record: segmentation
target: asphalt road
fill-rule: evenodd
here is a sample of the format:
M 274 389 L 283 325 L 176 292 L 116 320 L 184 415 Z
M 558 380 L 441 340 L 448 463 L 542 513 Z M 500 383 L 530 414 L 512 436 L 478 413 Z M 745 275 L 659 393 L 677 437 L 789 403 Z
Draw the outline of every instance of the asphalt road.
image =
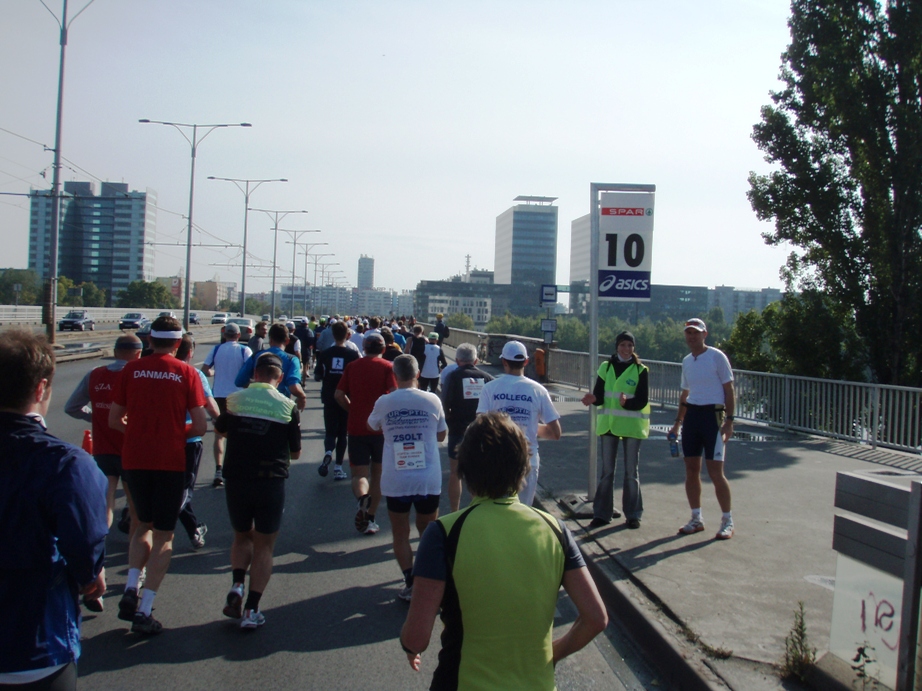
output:
M 386 511 L 377 518 L 383 530 L 376 536 L 359 535 L 353 525 L 355 505 L 348 482 L 319 477 L 316 470 L 322 455 L 322 409 L 319 402 L 319 384 L 308 385 L 308 407 L 302 419 L 303 459 L 293 463 L 286 489 L 286 510 L 275 554 L 273 577 L 260 603 L 268 623 L 255 632 L 243 632 L 220 612 L 230 583 L 229 549 L 232 537 L 222 490 L 210 487 L 213 474 L 212 436 L 209 432 L 193 506 L 208 528 L 205 547 L 195 553 L 179 523 L 171 567 L 155 602 L 156 616 L 166 628 L 162 635 L 147 639 L 133 634 L 115 615 L 127 572 L 127 538 L 114 528 L 108 539 L 106 611 L 100 615 L 84 613 L 83 652 L 79 665 L 80 687 L 86 689 L 209 689 L 213 688 L 324 689 L 427 689 L 437 659 L 439 623 L 419 674 L 411 670 L 397 640 L 408 606 L 395 598 L 403 580 L 392 554 Z M 658 689 L 653 675 L 624 634 L 613 623 L 605 634 L 557 667 L 557 681 L 560 691 L 591 689 Z M 79 444 L 87 425 L 63 414 L 63 404 L 86 371 L 107 361 L 91 360 L 59 364 L 48 421 L 52 433 Z M 562 590 L 555 624 L 563 630 L 575 619 L 575 610 Z M 208 349 L 200 345 L 195 361 L 200 363 Z M 443 448 L 443 466 L 447 479 L 447 459 Z M 442 512 L 447 511 L 447 497 L 443 496 Z

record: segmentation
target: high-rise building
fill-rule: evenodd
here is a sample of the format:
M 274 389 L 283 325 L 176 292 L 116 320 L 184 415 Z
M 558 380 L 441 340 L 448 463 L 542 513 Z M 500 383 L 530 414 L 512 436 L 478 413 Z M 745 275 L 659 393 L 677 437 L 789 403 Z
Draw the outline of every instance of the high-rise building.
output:
M 540 286 L 544 284 L 556 284 L 558 208 L 552 204 L 557 199 L 552 197 L 520 196 L 513 200 L 519 203 L 499 215 L 496 219 L 494 281 L 498 284 L 510 284 L 520 286 Z
M 358 261 L 357 286 L 358 290 L 372 290 L 374 287 L 374 258 L 362 254 Z
M 586 281 L 590 280 L 591 262 L 590 251 L 591 219 L 590 214 L 575 219 L 571 223 L 571 242 L 569 279 L 571 283 L 577 281 Z
M 78 284 L 91 281 L 99 288 L 106 291 L 108 304 L 112 304 L 117 294 L 135 280 L 153 280 L 156 221 L 156 195 L 151 189 L 145 192 L 129 191 L 127 184 L 103 182 L 98 196 L 93 182 L 64 182 L 64 193 L 61 204 L 57 275 L 69 278 Z M 50 190 L 34 190 L 30 193 L 31 203 L 29 246 L 29 266 L 42 279 L 50 274 L 52 194 Z

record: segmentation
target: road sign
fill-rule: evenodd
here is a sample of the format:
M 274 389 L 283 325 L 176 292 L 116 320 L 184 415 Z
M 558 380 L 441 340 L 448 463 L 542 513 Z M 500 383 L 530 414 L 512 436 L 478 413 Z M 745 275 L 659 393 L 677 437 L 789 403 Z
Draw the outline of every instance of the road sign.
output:
M 651 293 L 652 244 L 654 209 L 654 193 L 650 192 L 602 193 L 599 207 L 598 268 L 598 299 L 612 301 L 649 301 Z
M 540 301 L 542 307 L 551 307 L 557 304 L 557 286 L 554 284 L 544 284 L 541 286 Z

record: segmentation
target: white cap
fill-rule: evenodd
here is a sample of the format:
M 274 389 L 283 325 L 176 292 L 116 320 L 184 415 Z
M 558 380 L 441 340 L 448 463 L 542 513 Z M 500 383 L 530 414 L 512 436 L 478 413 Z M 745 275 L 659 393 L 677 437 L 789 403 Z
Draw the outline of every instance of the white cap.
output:
M 505 344 L 502 351 L 501 358 L 505 360 L 517 362 L 522 362 L 528 359 L 528 355 L 526 347 L 520 341 L 510 341 Z

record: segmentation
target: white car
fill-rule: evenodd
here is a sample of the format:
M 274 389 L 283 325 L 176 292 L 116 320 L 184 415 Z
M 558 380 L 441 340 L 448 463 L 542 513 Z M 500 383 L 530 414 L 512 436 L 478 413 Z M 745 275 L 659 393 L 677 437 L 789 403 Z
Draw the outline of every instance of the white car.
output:
M 211 324 L 226 324 L 229 315 L 226 313 L 215 313 L 212 318 Z

